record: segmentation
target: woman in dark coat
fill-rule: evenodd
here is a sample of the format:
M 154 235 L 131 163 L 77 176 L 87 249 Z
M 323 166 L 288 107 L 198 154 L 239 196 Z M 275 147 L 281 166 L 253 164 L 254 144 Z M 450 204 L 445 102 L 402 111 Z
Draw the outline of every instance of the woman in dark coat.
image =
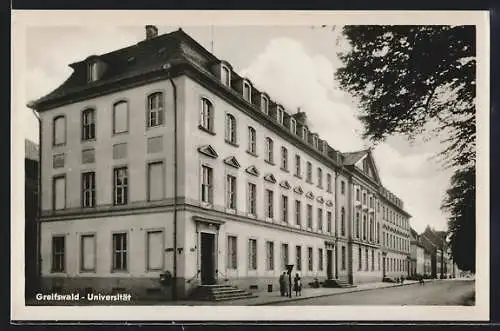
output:
M 294 290 L 297 296 L 301 295 L 301 279 L 298 274 L 297 272 L 294 278 Z

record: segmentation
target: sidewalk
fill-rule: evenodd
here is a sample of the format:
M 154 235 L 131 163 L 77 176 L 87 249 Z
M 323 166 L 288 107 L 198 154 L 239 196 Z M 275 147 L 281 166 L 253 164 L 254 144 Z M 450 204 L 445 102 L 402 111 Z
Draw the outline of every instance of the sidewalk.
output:
M 301 296 L 296 297 L 295 295 L 290 298 L 280 296 L 279 291 L 271 292 L 257 292 L 255 293 L 258 297 L 216 302 L 208 301 L 183 301 L 156 303 L 159 305 L 177 305 L 200 306 L 218 306 L 222 305 L 241 306 L 254 306 L 267 305 L 284 302 L 301 300 L 318 297 L 332 296 L 334 295 L 386 288 L 411 285 L 418 284 L 418 281 L 406 280 L 403 285 L 399 283 L 387 283 L 383 282 L 360 284 L 352 288 L 309 288 L 303 289 Z M 433 280 L 426 280 L 427 283 Z

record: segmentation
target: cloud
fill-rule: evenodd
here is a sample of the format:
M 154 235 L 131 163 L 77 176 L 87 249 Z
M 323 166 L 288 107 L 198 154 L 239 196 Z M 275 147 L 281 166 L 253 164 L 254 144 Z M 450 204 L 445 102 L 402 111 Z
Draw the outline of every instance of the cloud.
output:
M 318 133 L 322 139 L 326 139 L 332 147 L 344 152 L 358 150 L 370 145 L 361 139 L 362 123 L 357 119 L 358 113 L 350 97 L 338 88 L 334 79 L 334 71 L 342 64 L 338 58 L 329 59 L 321 54 L 308 54 L 302 43 L 294 39 L 281 37 L 272 39 L 257 57 L 241 74 L 250 78 L 258 88 L 267 92 L 277 102 L 282 103 L 291 114 L 299 107 L 306 112 L 310 129 Z M 434 154 L 430 152 L 411 152 L 403 154 L 388 143 L 381 143 L 374 150 L 374 155 L 384 186 L 403 199 L 406 209 L 414 216 L 412 224 L 418 231 L 422 231 L 428 222 L 437 228 L 445 228 L 446 222 L 439 207 L 448 182 L 446 177 L 442 176 L 437 167 L 430 159 Z

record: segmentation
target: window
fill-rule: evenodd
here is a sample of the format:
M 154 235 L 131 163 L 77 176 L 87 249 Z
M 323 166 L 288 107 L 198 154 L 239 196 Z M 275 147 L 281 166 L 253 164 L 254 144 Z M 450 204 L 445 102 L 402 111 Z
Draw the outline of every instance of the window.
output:
M 318 167 L 317 170 L 317 178 L 318 182 L 317 186 L 321 188 L 322 188 L 322 179 L 323 181 L 322 173 L 322 169 Z
M 356 201 L 360 201 L 360 192 L 359 188 L 356 188 Z
M 296 122 L 294 119 L 290 119 L 290 129 L 292 134 L 296 135 L 297 129 L 296 131 L 297 127 Z
M 163 261 L 164 243 L 164 236 L 163 231 L 159 230 L 153 231 L 147 231 L 147 270 L 154 271 L 158 271 L 163 270 L 164 265 Z
M 256 184 L 252 183 L 248 183 L 248 213 L 252 215 L 256 215 L 256 203 L 257 199 L 256 194 Z
M 274 216 L 274 195 L 272 190 L 266 189 L 266 209 L 267 213 L 266 214 L 267 218 L 272 219 Z
M 95 139 L 95 110 L 93 109 L 85 109 L 82 113 L 82 140 L 88 140 Z
M 307 127 L 304 126 L 302 130 L 302 135 L 303 141 L 304 139 L 307 143 L 308 133 Z
M 373 225 L 374 227 L 373 222 L 373 220 L 370 216 L 369 227 L 369 241 L 373 241 L 373 229 L 374 231 Z
M 368 271 L 369 260 L 368 249 L 365 249 L 365 258 L 366 256 L 365 265 L 365 271 Z
M 207 99 L 202 97 L 201 101 L 200 120 L 200 126 L 201 128 L 210 132 L 213 132 L 213 106 L 211 102 Z
M 90 207 L 94 207 L 95 205 L 95 187 L 96 184 L 95 179 L 95 172 L 85 172 L 87 173 L 82 173 L 82 199 L 81 203 L 83 208 Z
M 367 238 L 367 222 L 366 217 L 367 216 L 363 215 L 363 227 L 362 231 L 363 235 L 363 240 L 366 240 Z
M 53 123 L 53 144 L 54 146 L 63 145 L 66 143 L 66 119 L 65 117 L 61 115 L 54 118 Z
M 228 236 L 227 239 L 227 265 L 228 269 L 237 269 L 237 237 L 235 236 Z
M 52 272 L 65 272 L 65 237 L 63 236 L 56 236 L 52 237 Z
M 332 212 L 328 211 L 327 212 L 327 231 L 328 233 L 332 233 Z
M 213 203 L 213 169 L 207 166 L 203 165 L 202 168 L 202 173 L 201 194 L 201 198 L 202 202 L 207 203 Z
M 274 242 L 268 242 L 270 241 L 266 242 L 266 264 L 267 270 L 274 270 Z
M 374 271 L 374 265 L 375 265 L 374 261 L 375 261 L 374 255 L 374 251 L 372 248 L 371 253 L 371 271 Z
M 128 131 L 128 103 L 125 101 L 119 101 L 114 104 L 113 109 L 113 132 L 114 134 L 123 133 Z
M 327 174 L 327 192 L 332 192 L 332 178 L 331 174 Z
M 324 249 L 320 248 L 318 250 L 318 269 L 319 271 L 323 271 L 323 250 Z
M 267 115 L 269 112 L 269 101 L 266 96 L 262 96 L 261 99 L 261 111 L 262 111 Z
M 80 246 L 81 251 L 80 254 L 80 270 L 83 272 L 88 272 L 95 271 L 96 253 L 96 246 L 95 235 L 90 234 L 88 235 L 81 235 Z
M 377 223 L 377 236 L 376 234 L 377 239 L 377 243 L 380 243 L 380 237 L 379 239 L 380 233 L 380 223 Z
M 266 138 L 266 161 L 270 163 L 273 163 L 273 141 L 271 138 L 267 137 Z
M 251 153 L 256 154 L 256 130 L 252 127 L 248 127 L 248 151 Z
M 162 125 L 164 117 L 163 98 L 163 92 L 155 92 L 157 93 L 150 94 L 147 99 L 148 105 L 148 127 L 152 127 Z
M 344 246 L 342 246 L 341 251 L 341 269 L 344 270 L 346 269 L 346 247 Z
M 359 238 L 360 236 L 360 216 L 359 212 L 356 212 L 356 237 Z
M 312 229 L 312 205 L 308 204 L 307 207 L 307 227 L 310 229 Z
M 380 270 L 381 268 L 381 264 L 380 253 L 379 251 L 377 255 L 378 269 L 376 270 Z
M 297 271 L 301 271 L 302 269 L 302 265 L 301 246 L 297 245 L 296 248 L 296 269 Z
M 257 240 L 253 239 L 249 239 L 249 270 L 257 270 Z
M 63 174 L 62 176 L 58 176 L 53 178 L 53 209 L 56 210 L 60 210 L 65 208 L 66 202 L 66 178 Z
M 281 245 L 281 268 L 282 270 L 286 270 L 286 265 L 289 264 L 289 253 L 288 244 L 285 243 Z
M 345 193 L 345 183 L 342 179 L 341 184 L 341 194 L 344 195 Z
M 98 78 L 98 65 L 96 62 L 92 62 L 87 64 L 87 78 L 89 82 L 92 82 L 97 80 Z
M 300 177 L 301 177 L 301 159 L 299 155 L 295 155 L 295 176 Z
M 163 162 L 153 162 L 148 164 L 148 201 L 160 200 L 164 198 L 164 167 Z
M 224 85 L 230 87 L 231 83 L 231 72 L 228 67 L 222 66 L 221 69 L 221 80 Z
M 312 183 L 312 166 L 311 162 L 308 161 L 307 164 L 307 179 L 306 177 L 307 182 Z
M 299 200 L 295 200 L 295 215 L 296 225 L 301 225 L 301 202 Z
M 123 205 L 128 203 L 128 172 L 127 167 L 123 167 L 119 168 L 114 168 L 114 205 Z
M 312 247 L 308 247 L 308 269 L 309 271 L 313 271 L 313 249 Z
M 323 216 L 322 209 L 320 208 L 317 209 L 318 225 L 318 231 L 322 232 L 323 230 Z
M 251 87 L 249 83 L 245 82 L 243 84 L 243 96 L 246 101 L 251 102 Z
M 236 208 L 236 177 L 235 177 L 231 175 L 227 175 L 226 185 L 227 195 L 226 208 L 235 210 Z
M 281 151 L 281 169 L 287 171 L 288 171 L 288 151 L 286 147 L 282 146 Z
M 345 210 L 343 206 L 341 209 L 341 236 L 345 236 Z
M 127 271 L 127 233 L 116 233 L 112 235 L 113 247 L 113 254 L 112 269 L 115 271 Z
M 284 116 L 284 112 L 281 106 L 278 106 L 277 109 L 277 119 L 278 123 L 283 124 Z
M 235 117 L 231 114 L 226 114 L 226 138 L 225 136 L 226 141 L 232 144 L 236 144 L 237 140 L 237 136 L 236 121 Z
M 362 268 L 362 250 L 360 246 L 358 249 L 358 270 L 361 270 Z
M 282 195 L 282 215 L 282 222 L 284 223 L 288 223 L 288 197 L 284 195 Z

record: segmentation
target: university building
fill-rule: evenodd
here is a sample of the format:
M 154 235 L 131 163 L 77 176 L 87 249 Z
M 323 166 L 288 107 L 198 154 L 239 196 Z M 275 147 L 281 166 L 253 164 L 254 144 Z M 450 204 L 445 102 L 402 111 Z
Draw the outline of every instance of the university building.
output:
M 75 288 L 98 291 L 131 291 L 136 295 L 146 295 L 162 287 L 166 294 L 182 298 L 201 285 L 229 283 L 240 288 L 266 290 L 268 283 L 276 287 L 279 275 L 291 264 L 294 273 L 300 273 L 305 287 L 314 280 L 340 280 L 351 283 L 379 281 L 384 277 L 398 277 L 408 272 L 410 250 L 409 217 L 401 200 L 383 187 L 370 149 L 343 154 L 309 129 L 306 112 L 287 110 L 276 100 L 233 71 L 230 63 L 217 58 L 180 29 L 160 36 L 155 26 L 146 26 L 146 39 L 132 46 L 101 55 L 93 55 L 70 65 L 74 72 L 60 87 L 29 105 L 40 113 L 42 124 L 42 161 L 41 273 L 44 288 L 55 290 Z M 164 273 L 170 281 L 162 285 L 159 280 Z

